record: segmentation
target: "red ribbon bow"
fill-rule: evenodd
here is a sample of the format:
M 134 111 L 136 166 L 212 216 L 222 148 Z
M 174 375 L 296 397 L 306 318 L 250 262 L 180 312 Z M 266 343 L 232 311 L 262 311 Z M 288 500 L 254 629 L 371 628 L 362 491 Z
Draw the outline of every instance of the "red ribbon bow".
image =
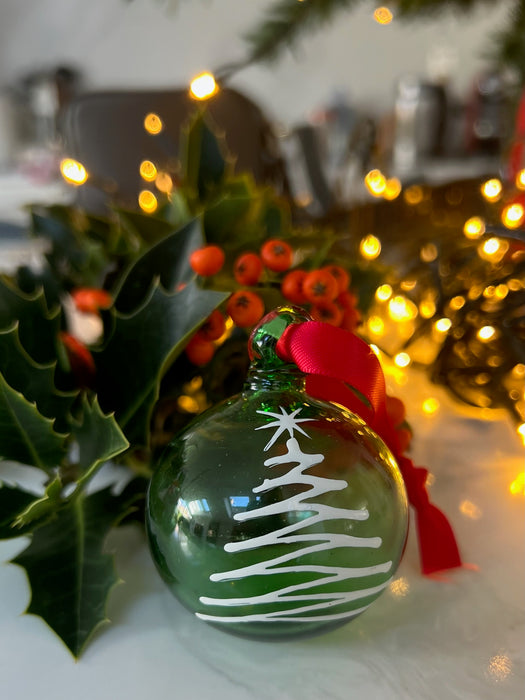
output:
M 460 555 L 453 531 L 445 515 L 430 502 L 426 487 L 427 469 L 416 467 L 410 459 L 403 455 L 395 428 L 386 411 L 386 395 L 384 375 L 377 357 L 366 343 L 350 332 L 322 322 L 310 321 L 288 326 L 278 342 L 276 350 L 280 358 L 288 362 L 294 362 L 301 371 L 308 375 L 306 379 L 306 391 L 315 398 L 339 403 L 360 416 L 383 440 L 394 454 L 404 480 L 409 501 L 416 511 L 418 536 L 422 573 L 427 574 L 462 566 Z

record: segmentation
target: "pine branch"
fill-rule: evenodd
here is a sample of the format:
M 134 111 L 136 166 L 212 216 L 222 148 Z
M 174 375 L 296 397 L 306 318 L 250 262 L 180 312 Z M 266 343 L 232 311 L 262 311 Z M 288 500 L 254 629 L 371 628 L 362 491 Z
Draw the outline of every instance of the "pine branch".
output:
M 235 72 L 253 63 L 265 61 L 269 62 L 277 60 L 286 48 L 293 48 L 302 37 L 309 32 L 318 31 L 324 26 L 333 21 L 339 12 L 352 10 L 360 0 L 277 0 L 268 10 L 261 23 L 245 35 L 248 51 L 244 60 L 224 66 L 218 72 L 218 77 L 225 80 Z M 525 70 L 525 0 L 516 0 L 507 28 L 496 36 L 497 46 L 493 56 L 501 63 L 515 66 L 522 76 Z M 394 11 L 397 17 L 408 19 L 415 19 L 421 16 L 428 16 L 452 9 L 468 13 L 480 4 L 493 5 L 493 0 L 397 0 Z
M 245 65 L 260 61 L 271 61 L 277 59 L 284 48 L 293 46 L 298 40 L 302 34 L 318 29 L 331 21 L 340 10 L 353 8 L 360 0 L 305 0 L 301 2 L 294 0 L 279 0 L 270 7 L 261 25 L 250 32 L 245 37 L 249 49 Z
M 519 75 L 521 80 L 521 84 L 525 84 L 525 0 L 519 0 L 516 5 L 511 8 L 508 24 L 509 30 L 503 30 L 496 33 L 493 37 L 493 50 L 490 54 L 497 62 L 503 65 L 510 65 L 517 69 Z

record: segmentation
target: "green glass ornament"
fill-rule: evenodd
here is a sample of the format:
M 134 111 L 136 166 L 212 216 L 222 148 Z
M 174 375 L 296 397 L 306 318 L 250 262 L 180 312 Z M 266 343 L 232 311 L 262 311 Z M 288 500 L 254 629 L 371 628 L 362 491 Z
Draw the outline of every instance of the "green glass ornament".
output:
M 337 405 L 313 399 L 304 392 L 305 376 L 294 366 L 281 361 L 275 351 L 276 342 L 288 324 L 310 319 L 298 310 L 285 307 L 264 318 L 250 339 L 252 362 L 243 392 L 201 414 L 169 444 L 151 481 L 148 495 L 146 522 L 152 555 L 160 573 L 175 596 L 201 619 L 228 632 L 258 639 L 292 638 L 320 633 L 344 624 L 364 611 L 388 586 L 400 560 L 406 540 L 408 520 L 407 500 L 402 477 L 387 446 L 359 417 Z

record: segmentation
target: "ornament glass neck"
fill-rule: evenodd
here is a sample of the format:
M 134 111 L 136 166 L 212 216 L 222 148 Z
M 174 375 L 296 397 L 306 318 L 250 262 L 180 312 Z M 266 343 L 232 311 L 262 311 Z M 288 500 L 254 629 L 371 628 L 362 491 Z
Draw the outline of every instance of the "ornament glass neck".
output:
M 306 375 L 302 372 L 293 364 L 283 364 L 279 367 L 272 367 L 252 365 L 246 378 L 243 390 L 243 394 L 263 390 L 272 390 L 277 389 L 281 391 L 289 390 L 302 391 L 305 389 L 305 383 Z

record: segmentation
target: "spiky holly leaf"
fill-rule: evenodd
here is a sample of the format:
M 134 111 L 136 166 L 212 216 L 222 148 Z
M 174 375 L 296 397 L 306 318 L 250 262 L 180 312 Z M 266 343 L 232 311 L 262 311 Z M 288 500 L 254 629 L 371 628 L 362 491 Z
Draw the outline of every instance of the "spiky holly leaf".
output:
M 211 118 L 203 112 L 199 112 L 195 116 L 188 128 L 182 135 L 181 146 L 183 180 L 190 191 L 203 202 L 223 181 L 228 169 L 228 164 L 226 156 L 226 148 L 224 140 L 219 140 L 216 129 L 211 126 Z
M 14 522 L 17 516 L 29 506 L 35 499 L 35 494 L 24 490 L 16 486 L 11 486 L 4 483 L 0 483 L 0 540 L 5 539 L 9 539 L 22 536 L 32 529 L 30 524 L 25 527 L 14 527 Z
M 78 449 L 77 474 L 76 489 L 69 498 L 75 498 L 77 494 L 94 475 L 98 468 L 104 463 L 126 450 L 129 444 L 112 415 L 104 415 L 101 410 L 96 397 L 91 401 L 84 394 L 82 404 L 82 416 L 79 422 L 72 423 L 72 433 Z M 15 527 L 24 527 L 35 521 L 40 521 L 60 508 L 68 499 L 62 497 L 63 486 L 61 478 L 58 474 L 48 485 L 43 496 L 35 499 L 22 511 L 16 517 L 14 523 Z
M 66 453 L 65 444 L 65 436 L 54 431 L 52 420 L 45 417 L 39 412 L 35 404 L 30 402 L 19 392 L 10 387 L 0 372 L 0 434 L 2 438 L 0 446 L 0 458 L 11 460 L 43 469 L 47 471 L 59 465 Z
M 31 600 L 26 612 L 39 616 L 57 633 L 75 657 L 79 656 L 87 642 L 97 628 L 107 620 L 105 609 L 109 593 L 119 580 L 115 572 L 113 557 L 103 551 L 105 539 L 110 529 L 129 509 L 129 504 L 114 496 L 109 488 L 87 496 L 81 494 L 58 510 L 54 518 L 34 531 L 30 545 L 12 561 L 26 570 L 32 593 Z
M 56 363 L 41 365 L 33 361 L 21 345 L 18 332 L 19 326 L 17 321 L 12 327 L 0 332 L 0 371 L 9 385 L 17 391 L 23 394 L 28 401 L 35 402 L 39 411 L 43 416 L 55 420 L 55 429 L 59 432 L 67 432 L 69 428 L 70 409 L 77 394 L 73 392 L 66 393 L 56 389 L 54 379 Z
M 60 311 L 59 307 L 51 311 L 48 310 L 43 290 L 30 295 L 24 293 L 9 283 L 7 279 L 0 276 L 0 329 L 10 328 L 18 320 L 20 342 L 32 359 L 39 363 L 46 364 L 56 360 L 56 353 L 55 344 L 57 335 L 60 329 Z
M 113 414 L 106 415 L 102 412 L 96 396 L 91 402 L 84 394 L 82 404 L 82 416 L 79 423 L 72 426 L 72 433 L 78 447 L 78 463 L 80 470 L 80 483 L 91 478 L 98 467 L 125 451 L 129 445 Z
M 131 315 L 123 315 L 113 310 L 113 332 L 104 349 L 93 353 L 97 368 L 97 387 L 101 405 L 105 411 L 115 411 L 116 419 L 130 442 L 137 445 L 148 445 L 151 414 L 159 393 L 160 380 L 167 368 L 182 350 L 191 334 L 198 328 L 216 307 L 228 297 L 228 293 L 201 289 L 192 281 L 176 294 L 167 294 L 157 282 L 143 306 Z
M 125 313 L 130 313 L 142 304 L 155 279 L 159 279 L 162 286 L 169 291 L 175 291 L 178 285 L 185 284 L 191 280 L 194 274 L 189 264 L 189 257 L 191 252 L 204 244 L 204 237 L 200 219 L 194 219 L 152 247 L 129 268 L 121 280 L 115 293 L 115 305 L 118 311 Z
M 13 525 L 17 530 L 26 529 L 30 529 L 34 523 L 43 520 L 53 513 L 61 504 L 61 496 L 63 485 L 60 477 L 57 475 L 48 485 L 43 496 L 34 499 L 22 510 L 17 514 L 13 521 Z

